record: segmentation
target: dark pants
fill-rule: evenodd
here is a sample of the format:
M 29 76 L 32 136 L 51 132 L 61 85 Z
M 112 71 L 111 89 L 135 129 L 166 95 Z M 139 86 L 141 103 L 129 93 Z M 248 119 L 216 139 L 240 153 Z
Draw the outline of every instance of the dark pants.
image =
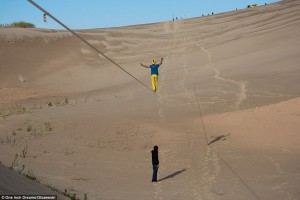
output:
M 158 182 L 157 181 L 157 177 L 158 167 L 157 165 L 153 165 L 153 172 L 152 181 Z

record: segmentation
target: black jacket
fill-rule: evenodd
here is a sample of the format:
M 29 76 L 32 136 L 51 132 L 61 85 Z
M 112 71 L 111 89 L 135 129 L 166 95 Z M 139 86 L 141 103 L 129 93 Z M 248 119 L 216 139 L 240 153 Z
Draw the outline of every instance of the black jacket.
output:
M 158 152 L 158 151 L 153 150 L 151 151 L 152 155 L 152 165 L 159 165 Z

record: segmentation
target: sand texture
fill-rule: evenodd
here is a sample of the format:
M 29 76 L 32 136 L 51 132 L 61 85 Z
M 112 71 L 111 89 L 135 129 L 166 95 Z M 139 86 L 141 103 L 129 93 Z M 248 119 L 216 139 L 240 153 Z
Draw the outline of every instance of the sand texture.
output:
M 0 194 L 15 193 L 29 194 L 34 191 L 43 194 L 48 191 L 41 185 L 48 185 L 62 192 L 66 190 L 82 199 L 86 193 L 89 200 L 234 200 L 299 200 L 300 194 L 300 32 L 300 0 L 287 0 L 259 7 L 204 17 L 152 24 L 106 29 L 78 30 L 76 32 L 147 86 L 141 84 L 66 31 L 33 29 L 0 28 L 0 155 L 0 190 Z M 163 56 L 164 61 L 160 71 L 157 94 L 151 91 L 150 70 L 140 67 L 140 63 L 150 64 L 152 59 L 159 60 Z M 150 152 L 154 145 L 159 145 L 159 183 L 151 183 L 152 168 Z M 27 182 L 4 166 L 24 174 L 34 175 L 41 184 Z

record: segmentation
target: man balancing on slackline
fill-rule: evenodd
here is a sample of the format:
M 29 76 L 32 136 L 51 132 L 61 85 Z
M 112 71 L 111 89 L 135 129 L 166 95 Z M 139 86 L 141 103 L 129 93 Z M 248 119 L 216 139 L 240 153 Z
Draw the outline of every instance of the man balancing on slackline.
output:
M 161 60 L 159 64 L 156 64 L 156 60 L 154 59 L 152 60 L 152 64 L 149 66 L 145 65 L 141 63 L 141 66 L 146 68 L 150 68 L 151 70 L 151 79 L 153 92 L 156 92 L 158 83 L 158 74 L 159 76 L 158 68 L 159 68 L 161 64 L 162 66 L 163 58 L 161 58 Z

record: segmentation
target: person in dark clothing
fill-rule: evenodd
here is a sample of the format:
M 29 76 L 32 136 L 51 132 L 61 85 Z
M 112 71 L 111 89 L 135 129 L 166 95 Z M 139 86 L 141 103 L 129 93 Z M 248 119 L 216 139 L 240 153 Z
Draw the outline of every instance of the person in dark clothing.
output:
M 158 147 L 159 146 L 155 145 L 153 150 L 151 151 L 152 155 L 152 161 L 153 169 L 152 182 L 157 182 L 157 174 L 159 166 L 158 151 Z

